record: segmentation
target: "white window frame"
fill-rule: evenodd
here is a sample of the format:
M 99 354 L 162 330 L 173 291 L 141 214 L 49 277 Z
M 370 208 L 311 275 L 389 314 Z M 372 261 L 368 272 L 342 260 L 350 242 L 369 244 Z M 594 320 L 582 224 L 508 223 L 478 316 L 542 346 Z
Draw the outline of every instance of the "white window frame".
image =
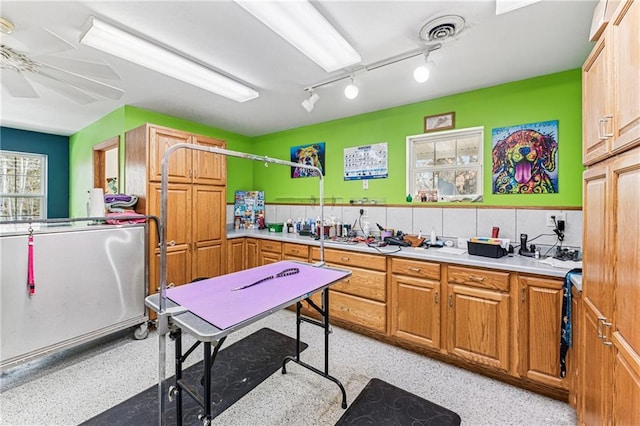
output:
M 28 157 L 41 159 L 43 163 L 41 171 L 41 193 L 36 195 L 32 194 L 12 193 L 6 193 L 2 192 L 2 188 L 0 186 L 0 198 L 36 198 L 40 199 L 40 212 L 39 217 L 33 219 L 47 219 L 48 185 L 48 156 L 45 154 L 33 153 L 5 150 L 0 150 L 0 154 L 9 156 Z M 0 220 L 15 220 L 24 219 L 15 217 L 7 218 L 0 217 Z
M 483 154 L 484 138 L 484 127 L 481 126 L 463 129 L 458 129 L 407 136 L 406 141 L 406 194 L 411 194 L 412 198 L 416 194 L 415 181 L 415 174 L 418 172 L 426 172 L 447 171 L 461 169 L 467 169 L 471 166 L 478 169 L 478 194 L 468 195 L 438 196 L 438 201 L 456 201 L 466 199 L 481 199 L 483 195 L 483 188 L 484 184 L 483 179 L 484 158 Z M 416 167 L 415 149 L 416 143 L 432 142 L 436 143 L 440 141 L 444 142 L 453 139 L 458 139 L 472 136 L 479 136 L 478 159 L 478 163 L 474 165 L 452 165 L 441 166 L 436 165 L 424 167 Z

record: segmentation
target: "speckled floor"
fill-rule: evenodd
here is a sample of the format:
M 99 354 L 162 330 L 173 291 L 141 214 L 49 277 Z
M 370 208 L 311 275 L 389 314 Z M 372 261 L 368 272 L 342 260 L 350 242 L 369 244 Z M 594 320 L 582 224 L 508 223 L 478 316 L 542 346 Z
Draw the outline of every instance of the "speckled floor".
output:
M 0 425 L 71 425 L 80 423 L 157 383 L 158 339 L 154 332 L 146 340 L 136 341 L 132 332 L 121 332 L 92 344 L 20 366 L 6 372 L 0 378 Z M 346 389 L 349 404 L 372 378 L 379 378 L 456 412 L 461 416 L 463 425 L 575 425 L 575 412 L 568 404 L 544 397 L 428 358 L 402 349 L 387 345 L 357 334 L 335 327 L 330 339 L 330 373 L 341 380 Z M 291 362 L 286 375 L 274 374 L 214 420 L 215 425 L 334 425 L 343 412 L 340 406 L 340 393 L 336 385 Z M 268 327 L 290 336 L 295 337 L 295 313 L 282 310 L 230 336 L 223 348 L 263 327 Z M 311 345 L 302 355 L 303 360 L 323 368 L 323 337 L 320 328 L 303 323 L 303 340 Z M 172 358 L 173 346 L 167 343 L 167 375 L 173 375 Z M 189 364 L 197 362 L 202 353 L 198 350 L 191 356 Z

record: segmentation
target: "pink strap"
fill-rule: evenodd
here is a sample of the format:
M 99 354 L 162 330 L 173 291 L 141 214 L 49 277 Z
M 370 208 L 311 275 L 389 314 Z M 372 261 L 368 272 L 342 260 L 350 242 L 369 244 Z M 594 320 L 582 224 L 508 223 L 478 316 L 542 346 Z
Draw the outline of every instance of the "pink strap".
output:
M 33 252 L 34 240 L 33 235 L 29 235 L 28 240 L 28 276 L 27 281 L 29 293 L 30 297 L 35 294 L 35 282 L 34 277 L 33 256 Z

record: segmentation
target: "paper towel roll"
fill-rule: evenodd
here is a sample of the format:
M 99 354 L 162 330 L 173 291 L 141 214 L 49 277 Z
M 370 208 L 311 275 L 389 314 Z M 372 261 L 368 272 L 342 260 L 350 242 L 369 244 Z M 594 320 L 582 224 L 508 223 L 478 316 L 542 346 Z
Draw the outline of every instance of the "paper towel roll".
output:
M 105 217 L 105 210 L 103 188 L 94 188 L 89 191 L 89 217 Z

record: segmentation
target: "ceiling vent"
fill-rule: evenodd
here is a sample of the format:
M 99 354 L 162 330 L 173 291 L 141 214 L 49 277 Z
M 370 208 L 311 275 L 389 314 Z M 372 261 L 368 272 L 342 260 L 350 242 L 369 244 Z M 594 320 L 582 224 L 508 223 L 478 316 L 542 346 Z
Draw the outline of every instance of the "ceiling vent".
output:
M 430 21 L 422 27 L 419 33 L 419 37 L 426 42 L 440 42 L 445 41 L 456 36 L 464 29 L 465 23 L 464 19 L 462 17 L 455 15 L 447 15 L 434 19 Z

